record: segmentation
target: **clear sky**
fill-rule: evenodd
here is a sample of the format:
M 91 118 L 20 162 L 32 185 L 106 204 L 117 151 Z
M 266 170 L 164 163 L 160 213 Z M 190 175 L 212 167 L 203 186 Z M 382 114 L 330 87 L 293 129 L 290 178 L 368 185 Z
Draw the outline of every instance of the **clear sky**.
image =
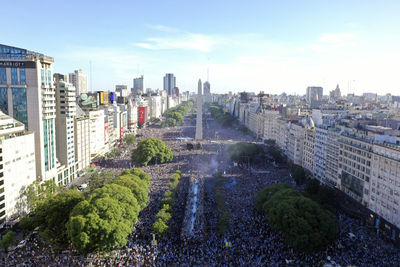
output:
M 364 92 L 391 93 L 400 96 L 400 1 L 370 0 L 267 1 L 205 0 L 159 1 L 79 0 L 60 1 L 22 0 L 0 0 L 0 15 L 2 22 L 0 29 L 0 43 L 44 53 L 55 58 L 55 72 L 68 73 L 76 69 L 83 69 L 87 74 L 92 60 L 93 90 L 114 90 L 116 84 L 126 84 L 132 88 L 132 78 L 144 73 L 146 88 L 162 88 L 164 73 L 175 73 L 178 87 L 182 90 L 196 91 L 198 78 L 206 79 L 208 67 L 212 92 L 263 91 L 267 93 L 291 93 L 304 94 L 307 86 L 324 86 L 324 95 L 339 84 L 343 93 L 354 92 L 358 94 Z

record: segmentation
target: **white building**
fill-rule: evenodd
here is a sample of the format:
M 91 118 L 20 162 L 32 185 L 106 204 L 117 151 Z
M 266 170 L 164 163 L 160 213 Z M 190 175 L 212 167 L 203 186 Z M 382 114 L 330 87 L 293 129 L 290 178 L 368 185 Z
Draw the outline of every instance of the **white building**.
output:
M 137 129 L 138 125 L 138 105 L 134 98 L 129 97 L 127 107 L 127 118 L 128 122 L 127 123 L 128 131 L 134 134 L 136 134 Z
M 329 128 L 328 129 L 327 137 L 326 152 L 326 162 L 325 173 L 326 183 L 332 187 L 336 187 L 337 186 L 339 177 L 338 178 L 339 158 L 339 144 L 340 130 L 336 128 L 332 127 L 331 127 Z
M 75 70 L 74 73 L 70 73 L 69 76 L 69 82 L 75 87 L 76 91 L 76 96 L 78 96 L 83 93 L 87 93 L 88 91 L 88 77 L 81 69 L 79 70 Z
M 56 123 L 56 129 L 57 157 L 61 164 L 67 166 L 75 165 L 74 129 L 74 118 L 76 114 L 76 102 L 75 87 L 71 84 L 64 81 L 59 81 L 55 80 L 56 90 L 56 108 L 57 112 Z
M 82 110 L 78 105 L 76 115 L 74 119 L 74 134 L 75 156 L 75 160 L 78 164 L 77 170 L 79 171 L 89 166 L 91 158 L 90 155 L 90 139 L 89 132 L 90 134 L 89 123 L 89 117 Z
M 27 210 L 21 194 L 25 188 L 36 180 L 35 152 L 34 133 L 25 131 L 24 124 L 6 115 L 0 111 L 0 226 L 24 214 Z
M 105 118 L 104 109 L 98 109 L 100 110 L 96 110 L 88 111 L 87 113 L 89 117 L 89 136 L 90 144 L 89 149 L 91 154 L 91 158 L 94 158 L 96 156 L 101 155 L 105 153 L 105 144 L 106 140 L 105 133 L 105 126 L 104 122 Z

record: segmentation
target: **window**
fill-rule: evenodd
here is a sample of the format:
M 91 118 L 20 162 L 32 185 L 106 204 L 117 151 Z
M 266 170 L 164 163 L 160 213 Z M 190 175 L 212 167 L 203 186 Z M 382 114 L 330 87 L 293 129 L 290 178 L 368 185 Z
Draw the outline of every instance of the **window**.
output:
M 19 84 L 18 83 L 18 81 L 17 68 L 11 68 L 11 83 L 15 85 Z
M 44 69 L 41 69 L 41 84 L 44 85 L 45 84 Z
M 7 88 L 0 88 L 0 109 L 3 113 L 8 114 L 8 97 Z
M 26 81 L 25 68 L 20 68 L 20 83 L 21 85 L 25 85 L 26 83 Z
M 25 124 L 25 128 L 28 129 L 27 108 L 26 88 L 12 88 L 12 92 L 13 110 L 13 117 L 17 120 Z
M 0 84 L 5 84 L 7 83 L 6 74 L 6 68 L 0 68 Z

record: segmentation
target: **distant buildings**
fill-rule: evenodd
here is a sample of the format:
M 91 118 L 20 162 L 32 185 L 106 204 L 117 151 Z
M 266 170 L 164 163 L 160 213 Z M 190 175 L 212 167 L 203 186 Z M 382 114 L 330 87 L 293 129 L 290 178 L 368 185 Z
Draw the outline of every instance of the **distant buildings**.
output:
M 306 100 L 308 103 L 312 103 L 314 101 L 321 101 L 323 96 L 323 89 L 324 88 L 320 87 L 310 86 L 312 87 L 307 87 L 306 92 Z
M 330 97 L 331 99 L 335 99 L 336 100 L 341 98 L 341 91 L 339 87 L 339 85 L 337 85 L 337 86 L 334 91 L 333 89 L 330 93 Z
M 129 94 L 129 92 L 127 88 L 127 85 L 116 85 L 115 87 L 115 91 L 117 94 L 117 96 L 122 97 L 127 97 Z
M 132 94 L 134 95 L 138 95 L 143 93 L 144 91 L 144 81 L 143 74 L 141 77 L 135 78 L 133 80 L 133 89 Z
M 76 91 L 76 95 L 78 96 L 83 93 L 88 93 L 88 78 L 87 74 L 83 73 L 84 72 L 80 69 L 81 70 L 75 70 L 74 73 L 70 73 L 69 76 L 69 82 L 75 87 Z M 63 80 L 66 81 L 67 83 L 67 80 Z
M 168 96 L 172 96 L 173 95 L 173 91 L 172 89 L 176 87 L 176 78 L 173 74 L 169 73 L 168 73 L 164 76 L 163 85 L 163 89 L 167 92 Z

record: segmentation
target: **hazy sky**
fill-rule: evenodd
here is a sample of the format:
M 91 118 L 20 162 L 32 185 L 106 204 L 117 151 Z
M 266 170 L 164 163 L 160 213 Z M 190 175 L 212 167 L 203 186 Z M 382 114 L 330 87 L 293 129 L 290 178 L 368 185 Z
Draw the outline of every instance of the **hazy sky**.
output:
M 178 88 L 195 92 L 198 78 L 206 79 L 208 67 L 212 92 L 262 91 L 272 93 L 290 93 L 305 94 L 306 87 L 312 85 L 323 86 L 325 95 L 339 84 L 343 93 L 353 92 L 357 93 L 370 92 L 400 94 L 400 1 L 339 0 L 335 1 L 243 1 L 227 0 L 201 1 L 188 0 L 178 1 L 124 1 L 112 0 L 48 1 L 32 0 L 28 1 L 0 0 L 0 15 L 2 22 L 0 29 L 0 43 L 40 52 L 55 58 L 55 72 L 67 73 L 80 68 L 89 74 L 89 61 L 92 61 L 93 90 L 114 90 L 116 84 L 126 84 L 132 88 L 132 78 L 144 73 L 145 87 L 162 88 L 164 73 L 175 73 Z

